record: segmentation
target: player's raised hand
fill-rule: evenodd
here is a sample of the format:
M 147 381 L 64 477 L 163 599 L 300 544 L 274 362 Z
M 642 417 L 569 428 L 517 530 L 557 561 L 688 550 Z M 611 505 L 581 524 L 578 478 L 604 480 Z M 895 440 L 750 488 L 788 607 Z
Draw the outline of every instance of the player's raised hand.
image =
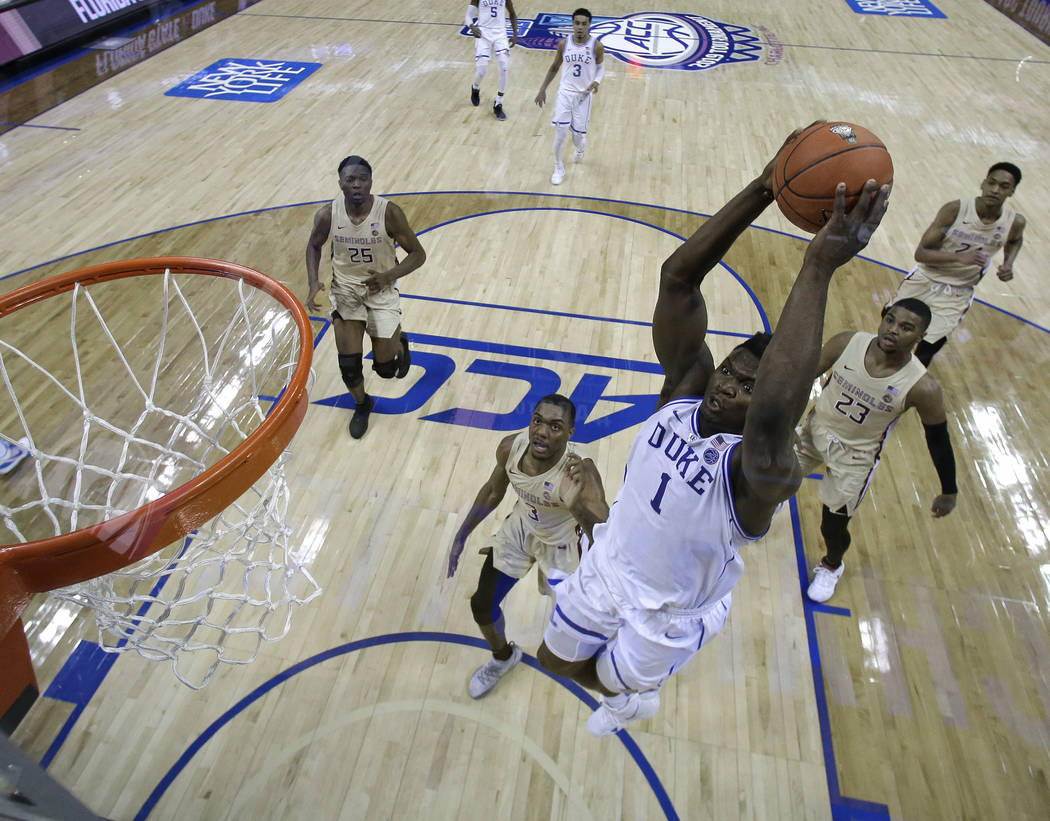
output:
M 600 474 L 594 462 L 588 458 L 582 458 L 577 454 L 571 453 L 566 457 L 565 476 L 559 490 L 563 504 L 569 509 L 590 538 L 593 525 L 608 519 L 609 510 Z
M 836 187 L 833 212 L 830 218 L 812 240 L 806 252 L 806 260 L 834 270 L 848 261 L 865 247 L 887 211 L 890 186 L 885 184 L 876 193 L 874 179 L 866 182 L 855 206 L 847 213 L 845 208 L 846 186 L 842 182 Z
M 584 486 L 584 477 L 579 467 L 581 460 L 577 454 L 571 452 L 566 456 L 565 473 L 559 491 L 562 503 L 567 507 L 571 509 L 577 500 Z

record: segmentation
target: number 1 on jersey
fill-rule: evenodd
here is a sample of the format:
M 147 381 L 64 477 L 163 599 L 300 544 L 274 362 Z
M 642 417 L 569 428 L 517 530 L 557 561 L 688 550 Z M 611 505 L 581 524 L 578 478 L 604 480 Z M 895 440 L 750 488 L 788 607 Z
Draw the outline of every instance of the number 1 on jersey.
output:
M 668 483 L 670 479 L 670 475 L 662 472 L 660 485 L 654 497 L 651 499 L 650 504 L 652 508 L 656 513 L 661 514 L 661 507 L 662 499 Z

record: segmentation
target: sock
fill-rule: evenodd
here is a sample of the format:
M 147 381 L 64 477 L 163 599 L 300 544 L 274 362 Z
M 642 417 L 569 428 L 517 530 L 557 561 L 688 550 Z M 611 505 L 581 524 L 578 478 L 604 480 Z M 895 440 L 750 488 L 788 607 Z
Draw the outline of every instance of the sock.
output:
M 568 127 L 561 126 L 555 128 L 555 135 L 553 143 L 553 148 L 556 168 L 562 166 L 561 154 L 568 132 Z
M 501 106 L 503 102 L 503 92 L 498 92 L 495 99 L 495 106 Z

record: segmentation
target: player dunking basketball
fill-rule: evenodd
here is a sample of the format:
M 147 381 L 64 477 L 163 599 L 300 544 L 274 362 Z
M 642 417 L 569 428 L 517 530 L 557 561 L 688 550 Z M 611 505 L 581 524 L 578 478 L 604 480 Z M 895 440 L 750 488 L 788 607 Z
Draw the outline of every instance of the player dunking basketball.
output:
M 318 277 L 322 248 L 330 236 L 333 273 L 331 291 L 332 319 L 341 376 L 355 402 L 355 410 L 349 425 L 350 436 L 358 440 L 366 433 L 374 400 L 364 389 L 363 364 L 363 336 L 367 329 L 373 348 L 373 369 L 382 378 L 405 378 L 411 365 L 408 339 L 401 329 L 400 297 L 395 282 L 420 267 L 426 261 L 426 254 L 400 207 L 384 198 L 371 195 L 372 168 L 364 159 L 355 155 L 344 158 L 337 168 L 342 195 L 318 209 L 306 251 L 306 262 L 309 290 L 306 305 L 312 311 L 321 310 L 316 297 L 325 288 Z M 395 241 L 408 254 L 399 263 L 395 252 Z
M 852 211 L 845 211 L 845 185 L 838 186 L 832 217 L 810 242 L 773 336 L 757 334 L 736 348 L 716 367 L 706 341 L 708 315 L 700 285 L 737 238 L 772 202 L 772 164 L 724 206 L 663 263 L 652 329 L 655 351 L 666 375 L 657 410 L 641 427 L 629 454 L 623 482 L 606 523 L 594 527 L 594 546 L 582 557 L 579 568 L 557 588 L 557 603 L 536 657 L 548 669 L 603 694 L 602 703 L 588 721 L 588 731 L 601 736 L 656 713 L 662 684 L 721 629 L 729 610 L 732 589 L 743 570 L 738 548 L 763 536 L 780 504 L 795 493 L 803 478 L 793 450 L 794 427 L 804 411 L 819 356 L 828 290 L 834 271 L 865 247 L 885 212 L 890 190 L 869 181 Z M 582 463 L 570 467 L 570 478 L 582 493 L 594 485 L 593 465 Z

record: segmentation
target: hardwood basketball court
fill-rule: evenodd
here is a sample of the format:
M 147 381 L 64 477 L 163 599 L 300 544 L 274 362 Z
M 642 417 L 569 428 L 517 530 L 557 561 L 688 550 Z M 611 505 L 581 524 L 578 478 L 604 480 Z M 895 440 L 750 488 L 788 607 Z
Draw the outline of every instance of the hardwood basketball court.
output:
M 1040 271 L 1050 251 L 1050 49 L 981 0 L 940 0 L 945 19 L 857 15 L 845 0 L 705 3 L 705 18 L 735 27 L 738 59 L 703 71 L 660 68 L 616 60 L 607 41 L 607 74 L 594 104 L 585 160 L 553 188 L 550 115 L 531 103 L 552 57 L 546 48 L 513 48 L 503 124 L 491 117 L 495 65 L 483 82 L 481 107 L 469 105 L 473 43 L 459 33 L 466 5 L 264 0 L 0 135 L 0 210 L 5 238 L 0 291 L 97 262 L 167 254 L 225 259 L 265 271 L 306 298 L 305 248 L 315 208 L 337 194 L 336 165 L 346 154 L 362 154 L 374 167 L 374 190 L 399 202 L 429 255 L 425 266 L 400 283 L 415 365 L 404 382 L 382 382 L 366 367 L 366 387 L 383 400 L 364 440 L 349 439 L 347 404 L 325 315 L 317 315 L 311 407 L 291 446 L 289 526 L 324 593 L 295 613 L 291 633 L 247 666 L 222 667 L 203 690 L 185 688 L 167 665 L 97 653 L 91 617 L 42 598 L 23 615 L 42 694 L 12 738 L 91 809 L 106 818 L 451 818 L 1044 819 L 1050 806 L 1050 602 L 1047 551 L 1050 409 L 1041 380 L 1050 362 L 1050 315 Z M 526 661 L 481 701 L 470 700 L 465 684 L 486 653 L 468 609 L 486 537 L 498 527 L 503 508 L 475 530 L 454 580 L 444 579 L 448 545 L 491 467 L 499 437 L 528 423 L 518 406 L 553 389 L 572 396 L 583 412 L 576 433 L 615 494 L 634 429 L 662 384 L 648 332 L 661 260 L 764 166 L 789 130 L 823 116 L 862 124 L 883 138 L 895 163 L 891 210 L 863 256 L 841 271 L 832 288 L 825 331 L 872 330 L 940 204 L 973 194 L 990 163 L 1009 159 L 1025 173 L 1011 204 L 1029 219 L 1013 282 L 983 281 L 974 308 L 930 369 L 943 387 L 959 472 L 959 507 L 936 522 L 927 509 L 939 487 L 914 413 L 900 422 L 852 528 L 846 574 L 827 606 L 805 600 L 807 574 L 822 554 L 815 481 L 808 481 L 765 539 L 744 553 L 745 570 L 725 632 L 664 687 L 660 712 L 621 738 L 592 739 L 583 725 L 593 703 Z M 706 285 L 715 357 L 777 319 L 806 240 L 772 207 L 744 234 Z M 266 104 L 169 96 L 164 93 L 223 57 L 321 64 L 280 100 Z M 508 635 L 534 654 L 550 608 L 528 576 L 506 606 Z M 617 0 L 591 11 L 613 19 L 649 10 Z M 522 21 L 573 9 L 516 5 Z M 3 494 L 30 480 L 24 465 L 0 481 Z M 672 0 L 657 8 L 668 16 L 700 13 Z M 48 322 L 40 335 L 68 333 Z

